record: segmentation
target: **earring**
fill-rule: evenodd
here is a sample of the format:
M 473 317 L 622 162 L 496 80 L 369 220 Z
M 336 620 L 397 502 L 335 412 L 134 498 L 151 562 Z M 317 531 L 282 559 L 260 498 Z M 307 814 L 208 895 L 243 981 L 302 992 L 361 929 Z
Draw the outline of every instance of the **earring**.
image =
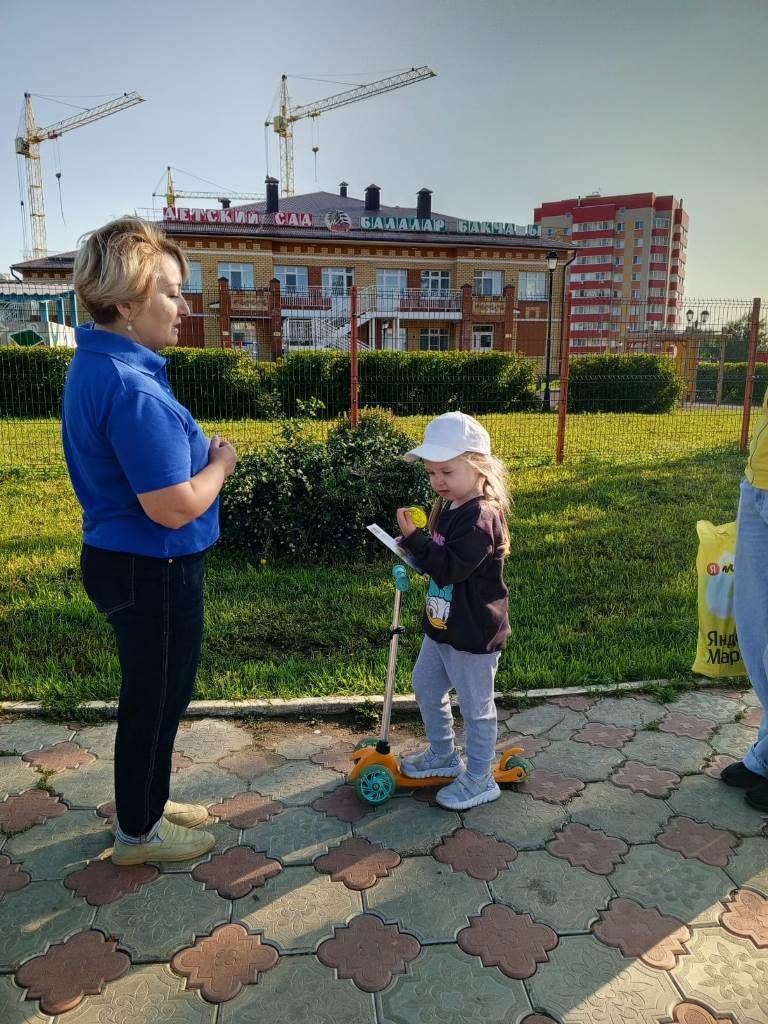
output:
M 131 321 L 127 321 L 126 327 L 129 332 L 133 332 L 133 327 Z

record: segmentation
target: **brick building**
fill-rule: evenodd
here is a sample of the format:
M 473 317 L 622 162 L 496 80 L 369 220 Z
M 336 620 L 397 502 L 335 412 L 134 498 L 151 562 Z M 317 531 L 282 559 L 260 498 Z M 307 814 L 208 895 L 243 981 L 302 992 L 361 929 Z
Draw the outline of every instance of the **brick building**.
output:
M 549 274 L 546 257 L 552 251 L 559 259 L 553 277 L 552 355 L 558 357 L 565 264 L 574 253 L 570 239 L 543 239 L 538 226 L 471 221 L 432 212 L 430 190 L 420 190 L 415 208 L 382 206 L 379 187 L 368 186 L 364 199 L 352 198 L 343 182 L 338 194 L 323 192 L 279 198 L 277 182 L 268 178 L 266 202 L 218 210 L 165 209 L 158 220 L 164 231 L 181 245 L 191 265 L 185 292 L 192 311 L 180 340 L 181 345 L 245 347 L 259 359 L 273 359 L 290 350 L 309 347 L 348 347 L 350 335 L 350 287 L 356 284 L 360 344 L 367 347 L 418 350 L 502 350 L 542 357 L 546 346 Z M 25 281 L 69 279 L 74 255 L 69 253 L 14 265 Z

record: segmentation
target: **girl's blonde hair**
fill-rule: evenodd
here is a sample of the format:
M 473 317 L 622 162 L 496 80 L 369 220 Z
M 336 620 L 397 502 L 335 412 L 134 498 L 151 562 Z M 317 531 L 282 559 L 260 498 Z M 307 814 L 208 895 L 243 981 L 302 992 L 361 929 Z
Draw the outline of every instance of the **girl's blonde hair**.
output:
M 507 519 L 511 508 L 511 501 L 508 472 L 505 463 L 495 456 L 472 452 L 465 452 L 459 457 L 471 465 L 483 478 L 482 501 L 496 510 L 499 514 L 502 532 L 502 541 L 501 554 L 506 555 L 510 552 L 511 543 Z M 438 496 L 432 507 L 429 518 L 428 527 L 430 533 L 434 533 L 444 506 L 444 500 Z
M 125 216 L 111 222 L 81 238 L 74 264 L 73 282 L 78 298 L 87 309 L 97 324 L 112 324 L 120 314 L 116 305 L 131 302 L 146 302 L 152 291 L 163 255 L 169 255 L 177 260 L 184 279 L 188 273 L 187 261 L 179 246 L 149 222 L 137 217 Z

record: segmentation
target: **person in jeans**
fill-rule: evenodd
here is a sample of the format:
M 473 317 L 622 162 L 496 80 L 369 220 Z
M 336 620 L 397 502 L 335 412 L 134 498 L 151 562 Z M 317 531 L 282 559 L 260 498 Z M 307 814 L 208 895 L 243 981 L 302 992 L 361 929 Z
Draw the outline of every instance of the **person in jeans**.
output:
M 148 222 L 124 216 L 85 237 L 75 259 L 73 286 L 95 322 L 76 328 L 76 350 L 65 384 L 62 415 L 63 444 L 70 478 L 83 511 L 82 573 L 84 588 L 97 609 L 107 617 L 116 638 L 121 674 L 115 754 L 116 829 L 112 861 L 119 865 L 187 860 L 210 851 L 216 837 L 196 828 L 209 820 L 206 808 L 168 801 L 172 753 L 179 722 L 192 695 L 202 640 L 205 553 L 219 538 L 218 495 L 238 460 L 233 446 L 216 436 L 209 440 L 188 410 L 177 401 L 169 385 L 161 350 L 178 343 L 180 324 L 189 311 L 181 290 L 188 268 L 182 250 Z

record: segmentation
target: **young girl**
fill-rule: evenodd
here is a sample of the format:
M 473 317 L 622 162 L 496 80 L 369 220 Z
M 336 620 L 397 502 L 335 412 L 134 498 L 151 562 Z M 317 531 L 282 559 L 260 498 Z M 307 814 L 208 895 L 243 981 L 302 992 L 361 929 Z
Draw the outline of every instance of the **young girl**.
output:
M 507 589 L 503 580 L 503 565 L 510 543 L 506 519 L 509 503 L 505 466 L 491 454 L 490 436 L 477 420 L 458 411 L 439 416 L 428 424 L 423 444 L 404 456 L 407 461 L 422 459 L 437 497 L 426 531 L 417 529 L 407 508 L 396 511 L 403 545 L 430 578 L 424 622 L 425 637 L 413 673 L 413 687 L 423 719 L 429 747 L 418 755 L 401 758 L 401 771 L 412 779 L 436 775 L 456 778 L 437 793 L 437 802 L 446 809 L 462 810 L 497 799 L 501 793 L 492 773 L 497 735 L 494 681 L 500 655 L 510 633 Z M 453 718 L 448 693 L 455 688 L 466 729 L 467 769 L 454 746 Z

